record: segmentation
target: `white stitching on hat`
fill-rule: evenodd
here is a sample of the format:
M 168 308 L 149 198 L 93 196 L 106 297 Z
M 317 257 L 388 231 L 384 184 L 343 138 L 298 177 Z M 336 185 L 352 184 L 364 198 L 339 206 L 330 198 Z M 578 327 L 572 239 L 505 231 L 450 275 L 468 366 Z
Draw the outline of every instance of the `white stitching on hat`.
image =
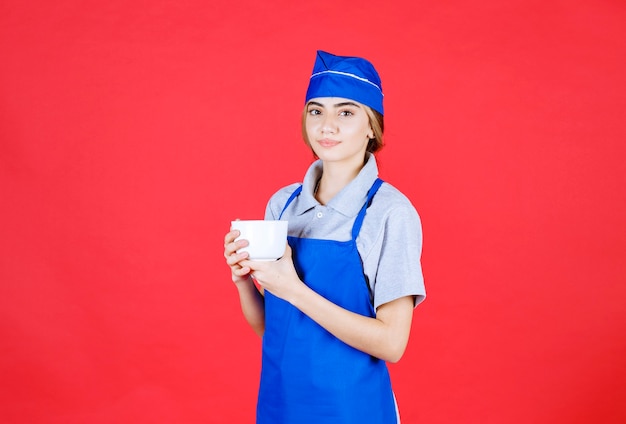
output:
M 372 82 L 364 78 L 358 76 L 354 74 L 344 72 L 328 70 L 324 70 L 326 71 L 322 71 L 312 74 L 310 78 L 311 79 L 322 74 L 326 73 L 330 73 L 337 74 L 354 78 L 370 84 L 377 88 L 381 93 L 382 94 L 383 94 L 381 89 L 379 86 Z

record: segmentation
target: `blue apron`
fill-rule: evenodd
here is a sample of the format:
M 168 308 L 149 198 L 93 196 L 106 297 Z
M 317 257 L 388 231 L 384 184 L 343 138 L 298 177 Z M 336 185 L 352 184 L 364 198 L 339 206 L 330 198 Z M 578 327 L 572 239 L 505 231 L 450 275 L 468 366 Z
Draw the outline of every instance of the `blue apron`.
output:
M 397 422 L 395 404 L 387 367 L 384 361 L 351 347 L 338 339 L 290 304 L 265 291 L 265 326 L 261 378 L 257 408 L 257 424 L 388 424 Z M 367 198 L 353 225 L 351 241 L 340 241 L 287 237 L 293 252 L 293 260 L 300 279 L 312 289 L 330 301 L 353 312 L 370 317 L 376 317 L 356 242 L 367 208 L 383 181 L 378 178 L 369 191 Z M 302 190 L 300 186 L 288 200 L 281 215 Z

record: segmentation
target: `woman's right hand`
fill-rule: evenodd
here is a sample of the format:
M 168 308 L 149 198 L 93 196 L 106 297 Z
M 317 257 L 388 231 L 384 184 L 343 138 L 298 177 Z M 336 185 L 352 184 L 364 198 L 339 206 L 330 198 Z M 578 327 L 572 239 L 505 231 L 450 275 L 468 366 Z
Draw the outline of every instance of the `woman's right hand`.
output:
M 248 252 L 243 252 L 237 253 L 238 250 L 248 245 L 248 240 L 235 240 L 240 234 L 239 230 L 232 230 L 226 234 L 224 242 L 224 254 L 227 264 L 231 268 L 232 281 L 236 284 L 247 282 L 251 279 L 250 273 L 251 271 L 249 267 L 242 266 L 240 262 L 248 258 Z

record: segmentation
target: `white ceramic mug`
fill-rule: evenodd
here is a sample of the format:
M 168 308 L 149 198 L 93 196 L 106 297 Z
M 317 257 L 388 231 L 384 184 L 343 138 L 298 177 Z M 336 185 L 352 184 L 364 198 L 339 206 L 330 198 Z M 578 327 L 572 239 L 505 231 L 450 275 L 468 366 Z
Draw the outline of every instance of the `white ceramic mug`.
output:
M 250 244 L 244 248 L 240 248 L 238 252 L 247 251 L 251 260 L 268 261 L 276 260 L 283 256 L 286 247 L 288 223 L 287 221 L 273 220 L 236 220 L 231 222 L 231 228 L 236 229 L 240 231 L 240 236 L 235 240 L 244 239 Z

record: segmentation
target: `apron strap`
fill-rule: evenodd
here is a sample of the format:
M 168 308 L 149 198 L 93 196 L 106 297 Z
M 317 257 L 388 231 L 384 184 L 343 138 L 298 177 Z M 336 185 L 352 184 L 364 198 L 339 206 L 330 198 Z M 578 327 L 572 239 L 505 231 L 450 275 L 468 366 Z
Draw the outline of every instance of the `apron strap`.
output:
M 378 177 L 369 190 L 367 194 L 367 200 L 359 212 L 355 220 L 352 230 L 352 240 L 355 241 L 360 231 L 367 209 L 370 205 L 372 201 L 374 196 L 380 187 L 383 183 L 383 180 Z
M 281 219 L 283 214 L 291 202 L 301 193 L 302 189 L 302 185 L 300 185 L 291 195 L 288 199 L 280 214 L 278 219 L 280 220 Z

